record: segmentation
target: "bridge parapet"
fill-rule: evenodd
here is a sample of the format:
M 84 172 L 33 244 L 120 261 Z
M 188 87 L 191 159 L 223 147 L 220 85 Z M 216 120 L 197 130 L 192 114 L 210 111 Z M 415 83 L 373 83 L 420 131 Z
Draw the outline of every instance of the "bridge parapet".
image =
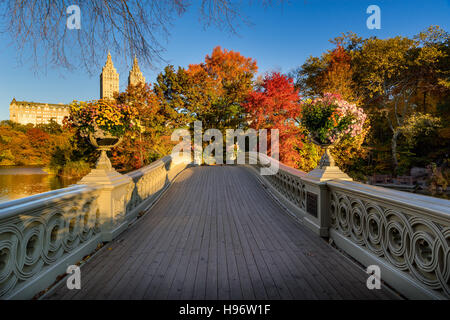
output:
M 259 176 L 259 170 L 255 171 L 274 196 L 299 220 L 319 235 L 331 239 L 337 247 L 365 266 L 376 265 L 380 267 L 382 279 L 406 297 L 416 299 L 450 299 L 450 201 L 426 196 L 420 195 L 339 179 L 324 180 L 312 178 L 309 174 L 284 165 L 269 157 L 250 152 L 246 155 L 250 163 L 256 163 L 253 168 L 272 167 L 276 161 L 279 169 L 271 175 Z
M 97 245 L 101 243 L 101 219 L 98 208 L 99 187 L 95 186 L 74 186 L 0 204 L 0 299 L 14 298 L 20 299 L 33 297 L 37 293 L 51 285 L 58 275 L 65 273 L 68 265 L 78 262 L 86 255 L 94 251 Z
M 331 225 L 330 236 L 337 246 L 365 265 L 377 265 L 381 268 L 382 279 L 410 298 L 421 299 L 450 299 L 450 201 L 446 200 L 348 181 L 328 181 L 327 185 L 329 190 L 329 204 Z
M 0 204 L 0 299 L 28 299 L 50 286 L 61 275 L 65 275 L 67 267 L 81 261 L 85 256 L 94 252 L 97 246 L 116 237 L 151 206 L 171 183 L 178 173 L 187 167 L 187 163 L 174 164 L 169 155 L 149 165 L 124 175 L 119 174 L 113 170 L 105 170 L 93 169 L 89 175 L 82 179 L 81 184 Z

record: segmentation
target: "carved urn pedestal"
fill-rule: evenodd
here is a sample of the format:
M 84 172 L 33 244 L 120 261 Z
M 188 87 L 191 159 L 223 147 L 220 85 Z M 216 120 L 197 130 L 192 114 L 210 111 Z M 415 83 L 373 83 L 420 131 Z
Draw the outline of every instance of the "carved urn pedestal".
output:
M 126 211 L 126 207 L 131 198 L 134 187 L 134 183 L 131 177 L 119 173 L 113 168 L 106 152 L 118 145 L 122 140 L 122 138 L 114 137 L 101 131 L 97 131 L 89 135 L 90 143 L 102 152 L 96 163 L 96 167 L 87 175 L 80 180 L 77 184 L 85 184 L 97 186 L 99 189 L 98 203 L 102 236 L 102 241 L 110 241 L 127 228 Z
M 95 168 L 91 170 L 91 172 L 80 180 L 77 184 L 109 184 L 117 182 L 129 178 L 119 173 L 113 168 L 109 159 L 107 155 L 107 152 L 121 143 L 122 138 L 115 137 L 108 134 L 106 134 L 102 131 L 97 131 L 89 135 L 89 139 L 92 145 L 98 149 L 101 153 L 96 163 Z
M 325 149 L 318 166 L 314 170 L 310 171 L 307 175 L 307 177 L 320 181 L 325 181 L 335 179 L 339 179 L 343 180 L 352 181 L 352 179 L 345 173 L 338 168 L 335 164 L 335 162 L 329 150 L 333 145 L 332 143 L 323 143 L 316 137 L 311 135 L 310 138 L 313 143 Z

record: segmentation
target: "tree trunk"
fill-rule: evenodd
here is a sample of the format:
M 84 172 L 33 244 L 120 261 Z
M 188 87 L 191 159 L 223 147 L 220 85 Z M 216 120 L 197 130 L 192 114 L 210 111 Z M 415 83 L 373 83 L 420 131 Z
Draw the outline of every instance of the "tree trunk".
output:
M 392 153 L 393 167 L 393 175 L 396 176 L 397 174 L 398 166 L 397 147 L 397 139 L 400 131 L 396 130 L 392 132 L 394 133 L 393 134 L 391 142 Z
M 428 92 L 424 91 L 423 96 L 423 112 L 426 113 L 427 113 L 426 102 L 427 93 Z
M 140 144 L 139 142 L 140 148 L 140 167 L 143 167 L 144 162 L 143 159 L 142 141 L 142 132 L 138 133 L 140 134 Z

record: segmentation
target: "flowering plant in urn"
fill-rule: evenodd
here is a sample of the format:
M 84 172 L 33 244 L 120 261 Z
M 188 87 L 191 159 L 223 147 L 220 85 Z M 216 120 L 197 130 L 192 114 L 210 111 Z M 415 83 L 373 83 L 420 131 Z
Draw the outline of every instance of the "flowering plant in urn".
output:
M 302 123 L 309 132 L 309 136 L 313 142 L 321 146 L 329 146 L 335 144 L 341 139 L 355 137 L 362 133 L 362 128 L 367 116 L 362 109 L 353 104 L 349 103 L 336 94 L 331 94 L 327 93 L 322 97 L 317 98 L 313 100 L 309 99 L 304 103 L 302 113 Z
M 345 179 L 351 179 L 339 170 L 335 165 L 335 163 L 329 151 L 329 147 L 333 146 L 343 139 L 354 138 L 362 133 L 364 123 L 367 117 L 361 108 L 342 99 L 340 95 L 327 93 L 322 97 L 317 98 L 313 100 L 309 99 L 303 105 L 301 122 L 308 132 L 312 142 L 324 148 L 325 150 L 318 167 L 310 174 L 319 176 L 324 179 L 326 176 L 331 177 L 337 177 Z M 325 174 L 323 172 L 326 168 L 329 173 Z
M 84 102 L 74 101 L 70 106 L 70 115 L 66 120 L 66 126 L 77 128 L 81 136 L 85 137 L 89 137 L 90 142 L 102 152 L 97 164 L 97 168 L 106 169 L 111 169 L 111 165 L 109 160 L 106 155 L 106 152 L 120 143 L 122 138 L 127 132 L 133 135 L 141 130 L 141 126 L 137 118 L 138 114 L 137 110 L 131 106 L 120 104 L 116 104 L 114 101 L 101 99 L 97 101 Z
M 116 137 L 121 137 L 128 131 L 134 132 L 139 130 L 140 125 L 137 119 L 138 114 L 136 109 L 130 106 L 117 104 L 109 100 L 99 100 L 97 101 L 84 102 L 74 101 L 70 106 L 70 115 L 67 122 L 70 126 L 78 128 L 82 136 L 89 136 L 89 134 L 103 131 L 104 134 Z

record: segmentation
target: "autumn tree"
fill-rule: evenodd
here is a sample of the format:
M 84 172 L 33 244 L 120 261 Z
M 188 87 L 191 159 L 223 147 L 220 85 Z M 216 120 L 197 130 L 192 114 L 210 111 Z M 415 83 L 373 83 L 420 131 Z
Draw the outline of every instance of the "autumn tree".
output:
M 177 117 L 176 111 L 172 109 L 160 105 L 156 95 L 148 84 L 139 84 L 135 86 L 132 85 L 128 86 L 126 91 L 121 93 L 116 96 L 116 102 L 132 106 L 138 110 L 139 117 L 138 118 L 141 128 L 140 132 L 134 135 L 126 135 L 122 143 L 112 150 L 112 155 L 111 159 L 112 163 L 118 170 L 127 171 L 139 168 L 169 153 L 173 145 L 170 141 L 173 119 Z
M 242 105 L 245 99 L 252 88 L 252 81 L 253 77 L 257 71 L 256 61 L 251 58 L 246 58 L 239 53 L 231 50 L 223 49 L 219 46 L 214 48 L 212 54 L 205 57 L 205 62 L 198 64 L 191 64 L 186 72 L 189 78 L 188 107 L 191 114 L 195 114 L 196 120 L 202 121 L 204 129 L 215 128 L 222 130 L 229 128 L 235 129 L 241 125 L 243 119 L 242 114 L 243 109 Z
M 446 55 L 441 46 L 444 42 L 448 42 L 448 34 L 430 31 L 426 35 L 422 34 L 420 41 L 403 37 L 398 37 L 386 39 L 366 39 L 360 50 L 355 53 L 356 78 L 360 84 L 360 91 L 365 98 L 365 103 L 372 106 L 378 111 L 382 112 L 391 131 L 391 147 L 393 172 L 397 173 L 399 164 L 398 153 L 398 139 L 402 134 L 402 130 L 407 123 L 409 118 L 417 112 L 417 95 L 426 92 L 431 92 L 437 90 L 448 90 L 448 79 L 448 70 L 439 69 L 440 62 Z
M 36 165 L 45 166 L 50 168 L 63 165 L 72 160 L 79 155 L 80 148 L 77 150 L 78 154 L 74 156 L 76 145 L 73 141 L 74 133 L 68 130 L 64 130 L 58 123 L 52 122 L 35 126 L 32 124 L 23 125 L 9 121 L 2 121 L 0 124 L 0 165 Z
M 299 68 L 289 74 L 297 79 L 295 85 L 305 96 L 312 97 L 322 96 L 327 93 L 337 94 L 345 100 L 354 103 L 359 103 L 357 92 L 353 78 L 354 76 L 352 66 L 352 55 L 350 50 L 359 47 L 361 39 L 351 33 L 337 38 L 331 41 L 336 44 L 336 48 L 323 54 L 321 57 L 311 57 Z M 363 143 L 368 131 L 369 126 L 367 122 L 364 127 L 363 133 L 350 141 L 341 141 L 338 145 L 333 148 L 332 153 L 338 165 L 344 170 L 348 172 L 355 167 L 357 161 L 364 158 L 367 154 L 367 150 L 363 147 Z M 298 164 L 304 170 L 308 171 L 314 168 L 318 162 L 320 153 L 318 148 L 305 139 L 302 149 L 299 149 Z
M 353 33 L 347 33 L 330 41 L 336 44 L 336 49 L 325 53 L 319 57 L 311 57 L 300 67 L 291 73 L 295 78 L 295 84 L 304 96 L 314 97 L 326 91 L 337 92 L 350 101 L 357 101 L 369 115 L 372 128 L 369 135 L 371 147 L 376 154 L 371 154 L 371 159 L 380 160 L 379 156 L 386 151 L 390 153 L 390 167 L 393 172 L 398 172 L 399 164 L 399 143 L 405 146 L 405 138 L 401 130 L 409 123 L 409 118 L 420 112 L 425 113 L 437 113 L 444 118 L 446 113 L 441 111 L 449 94 L 450 57 L 449 34 L 437 26 L 433 26 L 411 38 L 398 36 L 393 38 L 382 39 L 374 38 L 364 39 Z M 388 168 L 378 160 L 376 168 Z M 338 155 L 335 160 L 340 161 Z
M 173 66 L 167 66 L 157 77 L 154 87 L 154 92 L 159 103 L 166 108 L 177 111 L 176 124 L 181 127 L 191 124 L 195 120 L 201 121 L 205 130 L 209 128 L 216 128 L 223 131 L 227 128 L 239 128 L 242 124 L 243 118 L 242 105 L 252 88 L 253 77 L 257 70 L 256 62 L 252 59 L 243 56 L 238 52 L 215 47 L 211 55 L 206 55 L 204 63 L 189 65 L 187 70 L 181 67 L 176 70 Z
M 347 101 L 354 102 L 358 100 L 355 94 L 353 78 L 352 61 L 352 57 L 349 51 L 347 51 L 341 43 L 337 41 L 336 48 L 325 53 L 320 57 L 309 57 L 303 65 L 289 73 L 289 76 L 295 79 L 295 87 L 299 89 L 300 93 L 304 96 L 309 97 L 315 97 L 323 95 L 326 93 L 333 93 L 338 94 Z
M 244 106 L 247 116 L 247 122 L 249 126 L 257 130 L 262 129 L 279 129 L 280 162 L 296 167 L 301 160 L 299 156 L 298 149 L 302 149 L 302 135 L 303 131 L 296 121 L 300 114 L 301 109 L 299 101 L 299 95 L 298 90 L 294 88 L 293 80 L 277 72 L 273 72 L 265 76 L 260 86 L 250 93 Z
M 325 73 L 328 68 L 328 54 L 324 54 L 320 57 L 315 57 L 311 56 L 299 67 L 289 73 L 289 76 L 294 79 L 295 86 L 299 91 L 303 97 L 314 97 L 319 96 L 324 92 L 324 87 L 323 78 Z
M 331 93 L 339 94 L 345 101 L 354 102 L 357 100 L 355 93 L 353 79 L 353 72 L 351 66 L 351 56 L 346 51 L 340 43 L 338 43 L 336 48 L 329 54 L 328 61 L 328 65 L 321 80 L 323 81 L 321 91 L 322 89 L 322 94 Z
M 5 121 L 0 124 L 0 165 L 24 165 L 35 164 L 36 158 L 36 153 L 31 145 L 25 131 L 19 130 L 18 126 L 12 125 L 8 122 Z M 24 129 L 24 126 L 20 126 L 20 129 Z
M 153 89 L 158 103 L 165 112 L 169 114 L 172 121 L 171 127 L 184 127 L 192 121 L 194 115 L 191 112 L 192 97 L 190 95 L 190 85 L 188 76 L 184 68 L 180 67 L 176 70 L 171 64 L 165 67 L 163 72 L 159 73 L 154 84 Z
M 415 104 L 420 107 L 422 113 L 437 111 L 436 108 L 439 101 L 443 100 L 450 90 L 450 34 L 446 32 L 438 26 L 431 26 L 427 29 L 414 37 L 417 44 L 416 48 L 413 52 L 414 58 L 414 62 L 410 68 L 410 72 L 417 80 L 417 86 Z

